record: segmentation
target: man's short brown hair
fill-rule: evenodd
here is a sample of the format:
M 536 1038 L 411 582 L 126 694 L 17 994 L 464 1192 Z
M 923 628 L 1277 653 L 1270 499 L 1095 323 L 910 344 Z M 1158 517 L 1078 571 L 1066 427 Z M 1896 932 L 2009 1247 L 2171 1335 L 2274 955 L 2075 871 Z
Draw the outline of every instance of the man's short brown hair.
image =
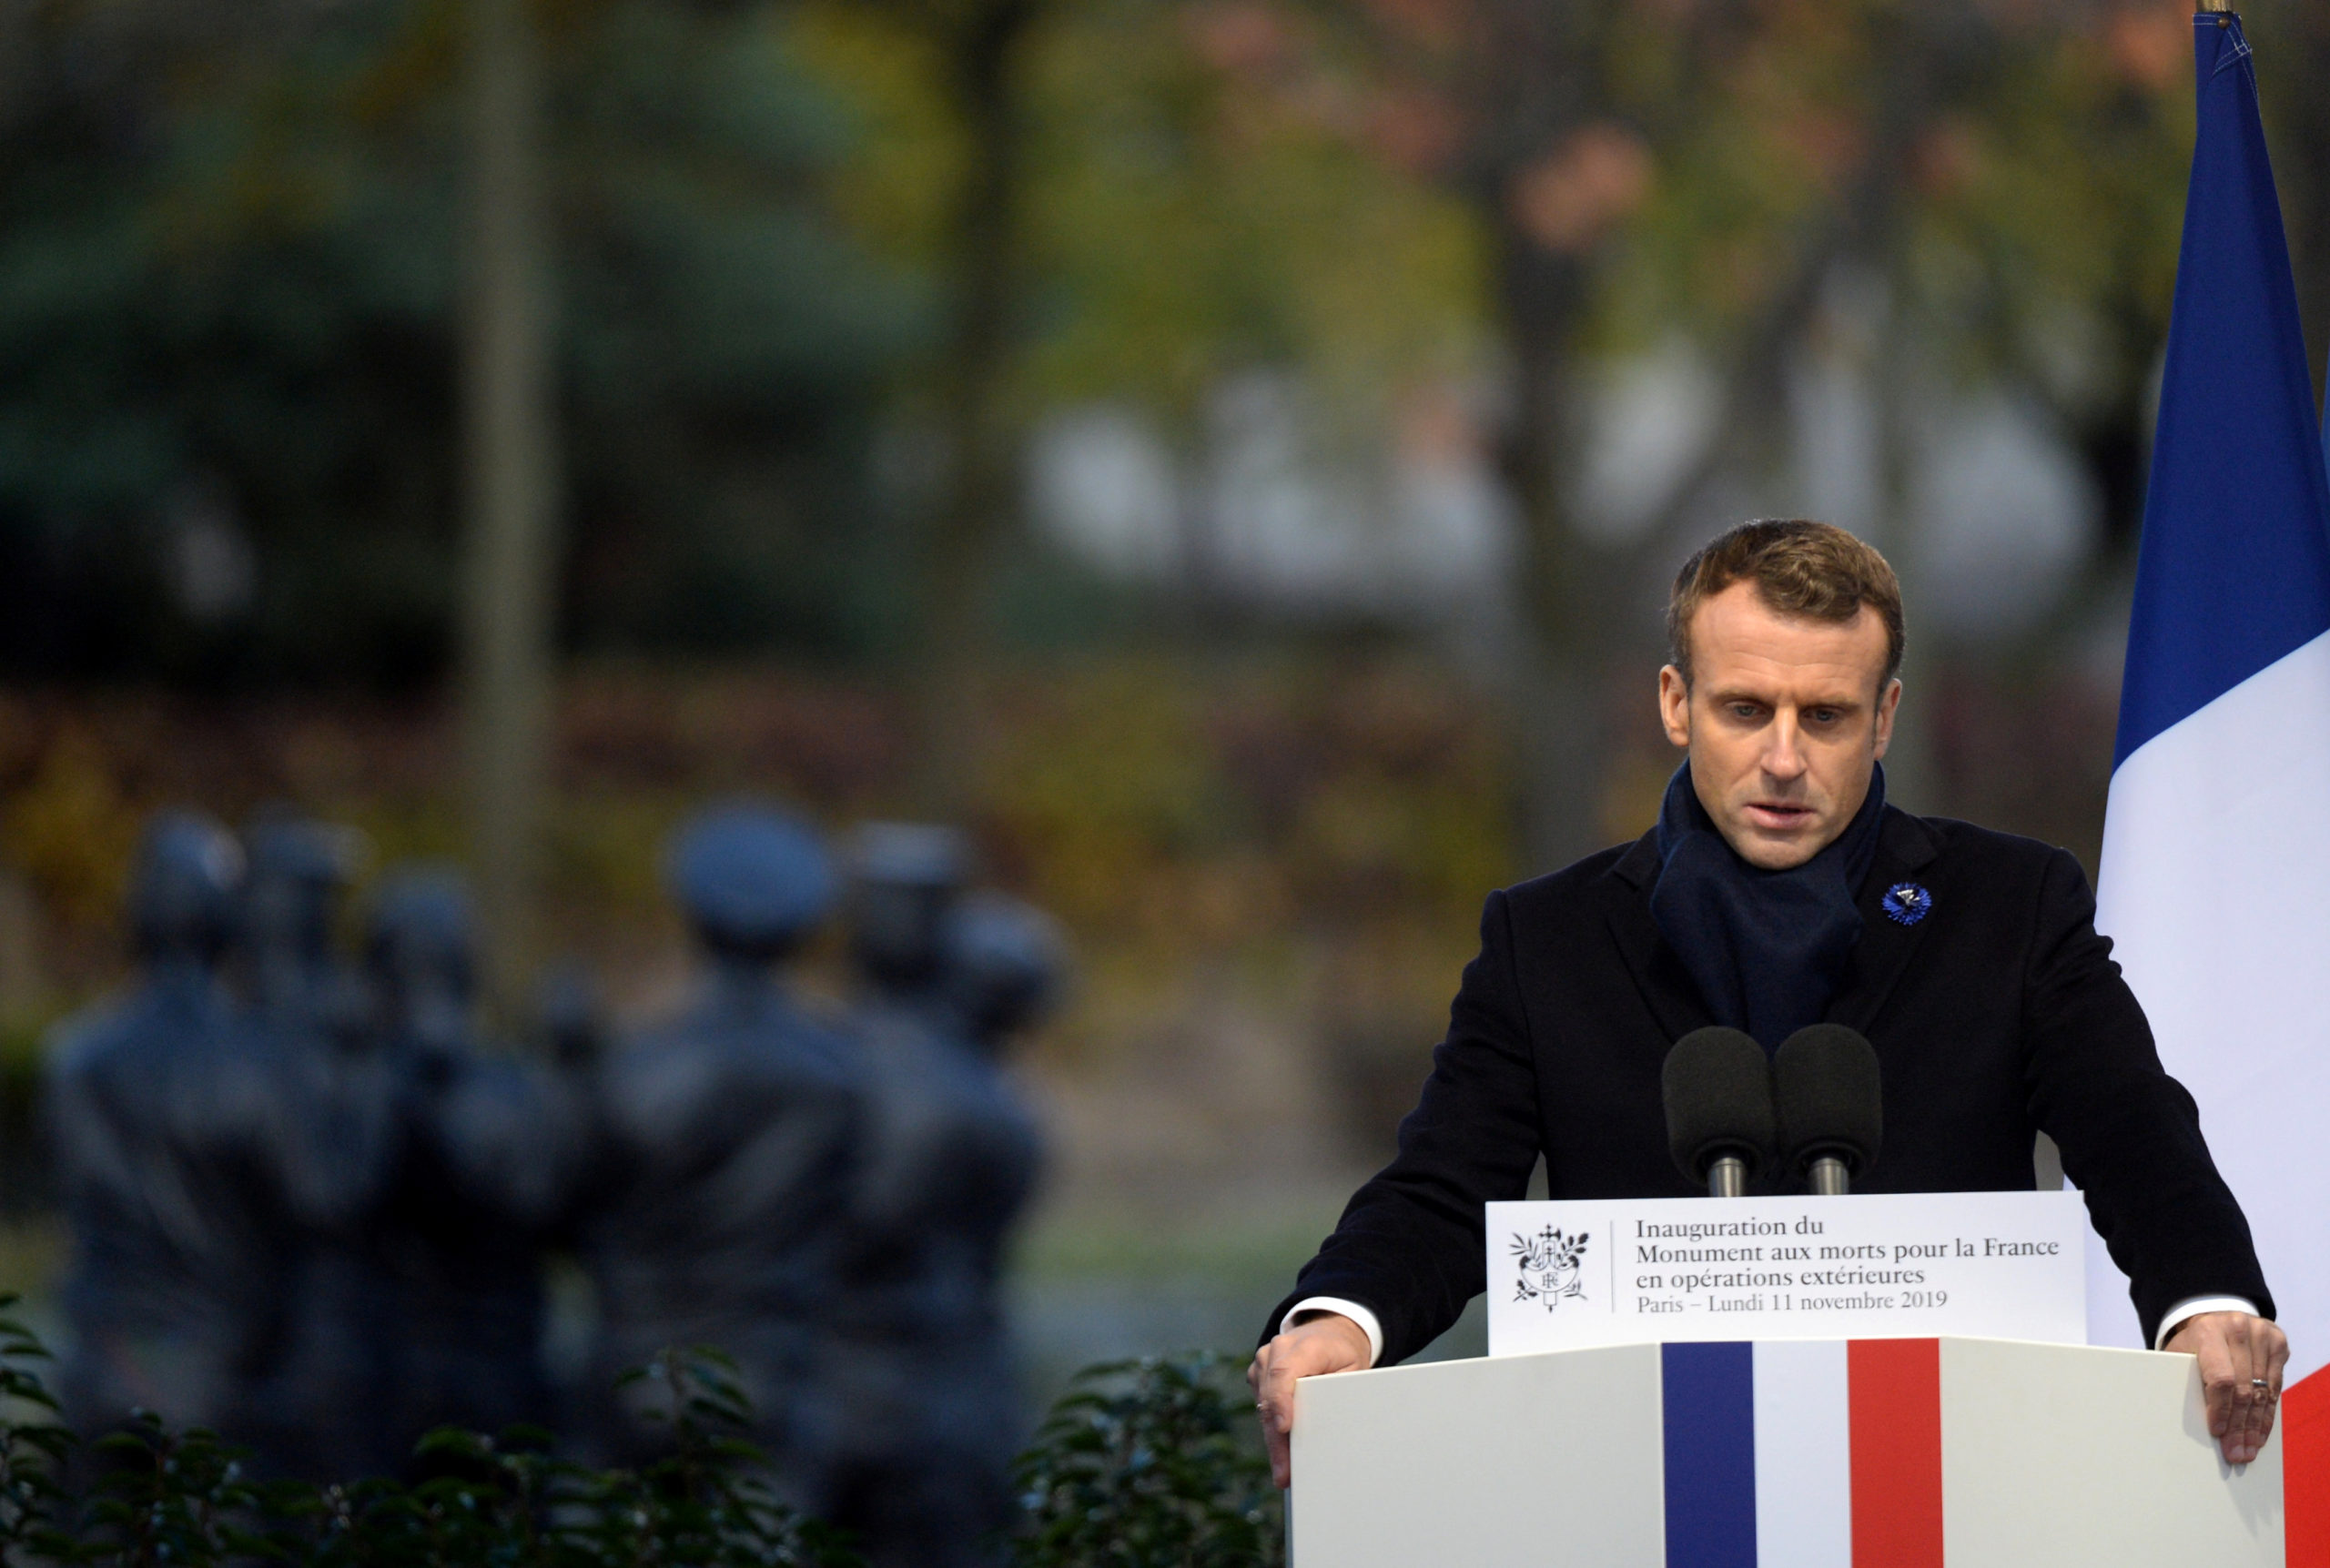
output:
M 1886 629 L 1888 658 L 1879 691 L 1899 673 L 1905 643 L 1900 589 L 1895 572 L 1879 551 L 1844 531 L 1825 523 L 1801 520 L 1760 520 L 1736 526 L 1689 557 L 1676 579 L 1666 618 L 1673 662 L 1688 687 L 1692 675 L 1689 628 L 1701 603 L 1739 581 L 1753 581 L 1765 605 L 1780 614 L 1839 624 L 1853 620 L 1864 604 L 1875 611 Z

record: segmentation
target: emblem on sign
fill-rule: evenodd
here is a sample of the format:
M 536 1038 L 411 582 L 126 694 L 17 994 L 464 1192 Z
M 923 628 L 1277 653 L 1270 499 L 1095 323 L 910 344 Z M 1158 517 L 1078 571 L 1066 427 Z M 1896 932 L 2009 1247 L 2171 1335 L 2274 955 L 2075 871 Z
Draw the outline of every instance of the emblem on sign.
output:
M 1933 901 L 1930 892 L 1919 884 L 1903 881 L 1888 889 L 1881 899 L 1881 908 L 1888 917 L 1904 926 L 1916 925 L 1930 912 Z
M 1542 1301 L 1549 1311 L 1557 1309 L 1563 1300 L 1584 1299 L 1585 1291 L 1581 1259 L 1591 1237 L 1585 1231 L 1570 1234 L 1548 1226 L 1531 1237 L 1516 1233 L 1512 1237 L 1512 1251 L 1519 1270 L 1514 1301 Z

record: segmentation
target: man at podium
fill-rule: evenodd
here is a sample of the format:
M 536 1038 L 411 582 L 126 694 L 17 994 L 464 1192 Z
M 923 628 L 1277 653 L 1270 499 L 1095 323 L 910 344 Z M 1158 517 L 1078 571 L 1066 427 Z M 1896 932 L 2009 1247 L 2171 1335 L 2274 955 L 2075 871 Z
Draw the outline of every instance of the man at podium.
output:
M 2034 1135 L 2051 1134 L 2131 1292 L 2150 1342 L 2198 1357 L 2213 1431 L 2229 1462 L 2253 1459 L 2270 1433 L 2288 1351 L 2240 1209 L 2211 1160 L 2193 1099 L 2161 1067 L 2144 1016 L 2093 925 L 2093 898 L 2073 856 L 2043 844 L 1888 806 L 1881 767 L 1901 693 L 1902 611 L 1897 577 L 1878 551 L 1842 531 L 1817 522 L 1762 521 L 1736 527 L 1695 554 L 1678 573 L 1667 614 L 1672 659 L 1658 673 L 1659 711 L 1669 739 L 1686 753 L 1654 828 L 1638 840 L 1488 896 L 1479 954 L 1466 967 L 1418 1106 L 1401 1125 L 1396 1158 L 1361 1189 L 1271 1320 L 1250 1371 L 1279 1484 L 1285 1484 L 1296 1379 L 1401 1361 L 1440 1335 L 1484 1286 L 1484 1204 L 1520 1199 L 1542 1154 L 1553 1199 L 1683 1197 L 1693 1192 L 1668 1157 L 1660 1070 L 1674 1041 L 1711 1023 L 1745 1030 L 1770 1052 L 1798 1028 L 1825 1020 L 1861 1031 L 1876 1047 L 1886 1095 L 1884 1151 L 1856 1184 L 1865 1191 L 1964 1191 L 2032 1188 Z

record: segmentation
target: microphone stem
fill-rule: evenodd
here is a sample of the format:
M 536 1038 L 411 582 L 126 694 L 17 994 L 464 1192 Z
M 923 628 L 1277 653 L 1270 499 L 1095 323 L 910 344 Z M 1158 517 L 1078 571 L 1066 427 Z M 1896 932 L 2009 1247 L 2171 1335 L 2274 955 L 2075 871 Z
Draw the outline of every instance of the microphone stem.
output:
M 1714 1160 L 1708 1168 L 1707 1175 L 1709 1196 L 1718 1198 L 1740 1197 L 1745 1195 L 1748 1179 L 1747 1166 L 1741 1158 L 1732 1156 L 1724 1156 Z
M 1829 1196 L 1849 1195 L 1850 1168 L 1841 1160 L 1834 1157 L 1820 1157 L 1811 1163 L 1808 1174 L 1808 1189 L 1815 1195 Z

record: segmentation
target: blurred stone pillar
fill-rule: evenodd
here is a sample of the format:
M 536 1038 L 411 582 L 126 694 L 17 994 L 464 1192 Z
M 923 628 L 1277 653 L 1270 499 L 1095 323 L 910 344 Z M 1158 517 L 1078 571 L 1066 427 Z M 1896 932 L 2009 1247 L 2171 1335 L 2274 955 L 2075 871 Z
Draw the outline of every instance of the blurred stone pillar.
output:
M 467 509 L 461 655 L 467 769 L 488 1005 L 508 1017 L 522 997 L 536 949 L 536 901 L 554 679 L 553 607 L 559 490 L 540 67 L 524 0 L 469 0 L 470 158 L 465 235 L 462 363 Z

